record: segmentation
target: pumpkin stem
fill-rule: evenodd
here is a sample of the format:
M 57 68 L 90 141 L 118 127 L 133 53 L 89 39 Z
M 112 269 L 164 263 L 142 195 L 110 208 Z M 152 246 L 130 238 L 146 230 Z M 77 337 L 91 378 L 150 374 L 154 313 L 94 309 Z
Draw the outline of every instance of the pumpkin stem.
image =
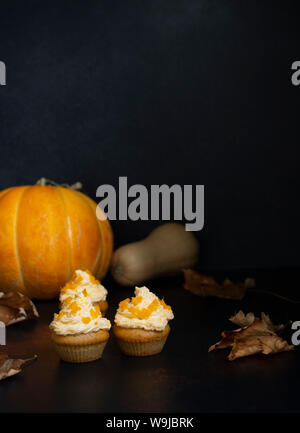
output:
M 41 186 L 45 186 L 46 184 L 46 179 L 47 178 L 43 177 L 37 181 L 36 184 Z
M 81 182 L 77 182 L 72 185 L 67 184 L 65 183 L 63 184 L 59 184 L 49 179 L 47 179 L 44 177 L 43 177 L 37 181 L 36 184 L 41 186 L 52 185 L 56 186 L 60 186 L 74 190 L 77 190 L 82 189 L 82 184 Z

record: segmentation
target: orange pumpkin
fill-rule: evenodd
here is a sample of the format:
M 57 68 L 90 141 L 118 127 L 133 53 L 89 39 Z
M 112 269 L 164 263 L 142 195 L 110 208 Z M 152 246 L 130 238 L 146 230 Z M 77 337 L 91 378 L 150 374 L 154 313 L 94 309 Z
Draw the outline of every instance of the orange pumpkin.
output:
M 33 298 L 42 299 L 51 299 L 57 297 L 62 286 L 69 280 L 76 269 L 88 269 L 100 280 L 104 277 L 110 264 L 113 248 L 113 235 L 108 219 L 98 220 L 96 216 L 96 203 L 81 192 L 58 186 L 48 186 L 36 185 L 14 187 L 6 189 L 0 192 L 0 290 L 18 290 Z

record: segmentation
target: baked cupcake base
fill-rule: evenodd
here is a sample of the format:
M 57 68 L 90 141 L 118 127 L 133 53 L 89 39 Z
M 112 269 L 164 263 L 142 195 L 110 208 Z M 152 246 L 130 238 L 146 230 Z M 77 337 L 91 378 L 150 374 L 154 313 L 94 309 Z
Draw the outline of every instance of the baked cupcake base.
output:
M 62 360 L 68 362 L 79 363 L 95 361 L 101 357 L 109 336 L 108 330 L 100 330 L 95 332 L 91 332 L 87 334 L 63 335 L 59 335 L 52 332 L 51 335 L 52 342 L 57 353 Z
M 128 328 L 120 327 L 114 324 L 113 332 L 117 340 L 119 346 L 121 350 L 125 355 L 132 356 L 149 356 L 157 354 L 161 352 L 167 339 L 168 335 L 170 331 L 170 327 L 168 324 L 163 331 L 151 331 L 143 329 L 137 328 Z

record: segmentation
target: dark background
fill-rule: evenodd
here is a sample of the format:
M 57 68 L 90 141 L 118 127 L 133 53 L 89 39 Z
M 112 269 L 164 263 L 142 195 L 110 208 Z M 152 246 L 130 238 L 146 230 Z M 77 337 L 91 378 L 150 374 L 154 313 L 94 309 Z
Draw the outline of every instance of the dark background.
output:
M 129 184 L 205 184 L 205 227 L 198 235 L 202 245 L 201 266 L 208 268 L 299 266 L 299 143 L 298 120 L 300 108 L 300 88 L 291 84 L 291 63 L 300 59 L 299 30 L 299 9 L 296 2 L 286 1 L 143 0 L 125 1 L 59 1 L 0 2 L 0 59 L 7 64 L 7 86 L 0 86 L 0 187 L 4 188 L 13 185 L 34 183 L 42 176 L 61 182 L 83 181 L 84 188 L 94 199 L 97 186 L 104 183 L 118 185 L 118 176 L 128 176 Z M 156 223 L 145 222 L 114 223 L 117 245 L 144 237 Z

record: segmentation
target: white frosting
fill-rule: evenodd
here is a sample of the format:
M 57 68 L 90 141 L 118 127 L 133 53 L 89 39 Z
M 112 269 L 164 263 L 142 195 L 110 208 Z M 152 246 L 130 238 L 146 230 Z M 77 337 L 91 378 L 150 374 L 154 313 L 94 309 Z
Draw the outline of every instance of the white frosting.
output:
M 105 330 L 109 330 L 111 327 L 110 321 L 102 316 L 98 307 L 93 305 L 90 298 L 81 293 L 76 297 L 74 297 L 71 301 L 67 301 L 63 304 L 59 314 L 55 314 L 53 320 L 50 325 L 50 327 L 57 335 L 68 335 L 93 332 L 97 331 L 101 329 Z
M 164 330 L 168 323 L 168 321 L 173 319 L 174 317 L 172 310 L 163 304 L 154 293 L 150 292 L 148 288 L 144 286 L 144 287 L 135 287 L 135 296 L 143 299 L 135 305 L 134 302 L 134 297 L 125 307 L 120 304 L 115 317 L 115 322 L 117 326 L 128 328 L 142 328 L 148 330 L 153 330 L 160 331 Z M 131 312 L 134 307 L 140 310 L 146 309 L 155 300 L 159 300 L 156 310 L 152 311 L 149 317 L 143 318 L 135 317 L 135 314 Z
M 61 290 L 60 297 L 60 302 L 64 303 L 64 300 L 70 297 L 72 298 L 78 296 L 85 289 L 90 297 L 92 302 L 106 301 L 107 291 L 102 285 L 86 271 L 76 270 L 74 275 L 71 281 Z M 78 279 L 79 283 L 75 283 Z

